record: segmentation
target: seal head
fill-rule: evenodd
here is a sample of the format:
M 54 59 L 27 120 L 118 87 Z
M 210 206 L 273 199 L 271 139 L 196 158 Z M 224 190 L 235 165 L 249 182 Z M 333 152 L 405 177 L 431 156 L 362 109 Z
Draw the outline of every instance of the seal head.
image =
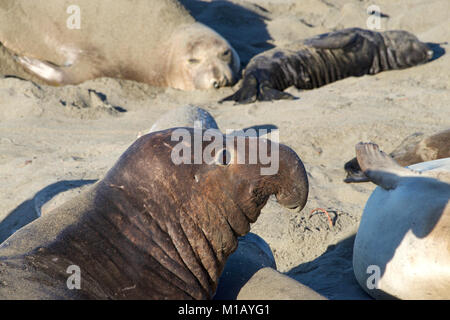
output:
M 238 73 L 240 69 L 240 60 L 238 54 L 224 38 L 208 27 L 199 23 L 187 25 L 182 25 L 174 34 L 170 42 L 167 76 L 169 86 L 183 90 L 207 89 L 218 88 L 232 85 L 236 82 Z

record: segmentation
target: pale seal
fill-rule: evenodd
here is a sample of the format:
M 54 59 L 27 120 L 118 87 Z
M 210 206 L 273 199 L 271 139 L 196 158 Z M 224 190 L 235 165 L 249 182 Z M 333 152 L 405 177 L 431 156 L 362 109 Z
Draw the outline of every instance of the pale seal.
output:
M 68 0 L 29 1 L 25 0 L 1 0 L 0 5 L 0 41 L 32 75 L 36 75 L 47 83 L 56 85 L 75 84 L 99 77 L 109 77 L 133 80 L 156 86 L 177 88 L 187 90 L 216 88 L 233 84 L 240 69 L 240 61 L 236 52 L 224 38 L 208 27 L 196 21 L 177 0 L 108 0 L 96 1 L 80 0 L 75 2 Z
M 294 99 L 292 95 L 282 91 L 291 86 L 294 86 L 299 89 L 312 89 L 351 76 L 360 76 L 368 74 L 375 74 L 387 70 L 407 68 L 423 63 L 432 58 L 433 52 L 425 43 L 421 42 L 411 33 L 404 31 L 392 31 L 378 32 L 356 28 L 350 28 L 320 35 L 294 43 L 286 47 L 271 49 L 256 56 L 251 59 L 245 70 L 241 86 L 234 94 L 221 101 L 227 101 L 231 100 L 240 103 L 250 103 L 256 101 L 267 101 L 281 99 Z
M 386 154 L 379 150 L 377 144 L 361 144 L 356 145 L 357 159 L 363 171 L 370 180 L 378 185 L 366 203 L 354 244 L 353 265 L 356 278 L 363 289 L 374 298 L 429 299 L 450 299 L 450 158 L 441 159 L 417 164 L 408 169 L 402 167 Z
M 149 131 L 149 133 L 176 127 L 189 127 L 194 128 L 196 125 L 204 129 L 215 129 L 220 130 L 213 116 L 206 110 L 196 106 L 190 105 L 185 106 L 181 106 L 166 112 L 155 122 Z
M 241 289 L 237 298 L 239 300 L 327 300 L 326 298 L 315 291 L 288 276 L 281 273 L 272 268 L 266 267 L 257 271 Z
M 0 245 L 0 299 L 208 299 L 212 297 L 228 256 L 237 248 L 237 237 L 247 233 L 271 195 L 275 195 L 279 204 L 289 208 L 304 208 L 308 194 L 308 180 L 303 164 L 293 150 L 283 145 L 278 145 L 279 170 L 273 175 L 262 175 L 260 162 L 251 165 L 249 156 L 255 153 L 260 139 L 255 137 L 242 137 L 246 148 L 238 148 L 238 137 L 223 137 L 223 152 L 214 153 L 214 162 L 204 162 L 197 164 L 175 163 L 171 153 L 179 143 L 195 145 L 194 128 L 184 128 L 192 140 L 172 141 L 176 128 L 147 134 L 136 140 L 124 153 L 104 178 L 75 198 L 19 230 Z M 74 289 L 68 287 L 68 271 L 78 269 L 82 286 Z M 263 138 L 258 148 L 265 146 L 270 156 L 276 146 Z M 211 144 L 210 140 L 201 143 L 203 152 Z M 242 156 L 246 159 L 245 164 L 235 162 Z M 224 153 L 235 155 L 230 162 Z M 190 159 L 196 159 L 194 146 Z

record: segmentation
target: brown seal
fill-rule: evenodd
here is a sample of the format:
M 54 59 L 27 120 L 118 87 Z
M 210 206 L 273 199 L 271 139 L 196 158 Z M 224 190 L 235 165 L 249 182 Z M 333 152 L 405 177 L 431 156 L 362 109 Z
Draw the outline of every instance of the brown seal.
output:
M 163 87 L 167 86 L 185 90 L 216 88 L 233 84 L 240 69 L 240 61 L 236 52 L 224 38 L 208 27 L 196 21 L 177 0 L 107 0 L 97 1 L 79 0 L 75 2 L 68 0 L 31 1 L 23 0 L 1 0 L 0 5 L 0 41 L 32 75 L 36 75 L 47 83 L 56 85 L 67 84 L 77 84 L 87 80 L 102 77 L 109 77 L 133 80 Z
M 292 208 L 305 206 L 308 193 L 308 180 L 303 164 L 294 151 L 283 145 L 278 145 L 278 171 L 272 175 L 262 175 L 261 170 L 266 164 L 249 162 L 250 156 L 256 152 L 254 142 L 261 142 L 260 146 L 266 146 L 270 156 L 275 150 L 269 140 L 252 137 L 228 137 L 232 142 L 229 147 L 224 143 L 222 152 L 214 153 L 214 162 L 195 164 L 176 164 L 171 156 L 180 142 L 172 140 L 176 128 L 148 134 L 140 138 L 128 148 L 105 177 L 80 195 L 16 232 L 0 246 L 0 299 L 207 299 L 212 297 L 228 256 L 236 249 L 238 236 L 246 234 L 250 228 L 250 223 L 255 222 L 270 195 L 274 194 L 281 205 Z M 68 289 L 68 272 L 79 267 L 80 289 Z M 193 137 L 183 143 L 195 145 L 194 128 L 182 128 Z M 201 145 L 204 152 L 213 142 L 204 141 Z M 237 139 L 243 139 L 246 148 L 238 148 Z M 246 159 L 244 164 L 233 161 L 241 155 Z M 232 154 L 231 162 L 224 154 Z
M 450 129 L 449 129 L 430 135 L 425 135 L 420 133 L 416 133 L 409 136 L 392 152 L 389 154 L 400 166 L 407 166 L 418 163 L 450 157 Z M 347 178 L 343 181 L 349 183 L 356 182 L 366 182 L 370 181 L 362 171 L 356 158 L 354 158 L 345 164 L 344 168 L 347 173 Z
M 432 58 L 433 52 L 426 43 L 421 42 L 411 33 L 404 31 L 392 31 L 378 32 L 356 28 L 349 28 L 306 39 L 282 48 L 275 48 L 260 54 L 251 59 L 244 73 L 242 84 L 237 92 L 221 101 L 235 101 L 239 103 L 250 103 L 257 100 L 264 101 L 283 99 L 293 99 L 293 96 L 283 91 L 290 86 L 294 86 L 299 89 L 312 89 L 351 76 L 360 76 L 368 74 L 375 74 L 386 70 L 401 69 L 417 65 L 425 62 Z

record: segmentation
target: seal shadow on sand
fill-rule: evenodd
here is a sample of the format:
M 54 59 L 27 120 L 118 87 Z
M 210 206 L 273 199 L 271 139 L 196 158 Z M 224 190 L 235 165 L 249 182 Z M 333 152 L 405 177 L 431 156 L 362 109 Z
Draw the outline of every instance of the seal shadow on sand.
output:
M 336 245 L 330 245 L 322 255 L 311 261 L 299 265 L 286 272 L 285 274 L 327 298 L 333 300 L 363 300 L 372 299 L 360 286 L 355 277 L 352 264 L 353 248 L 356 235 L 354 234 L 337 243 Z
M 332 245 L 327 248 L 326 252 L 314 260 L 300 265 L 290 270 L 286 274 L 319 293 L 329 299 L 372 299 L 359 285 L 354 275 L 353 264 L 353 250 L 356 234 L 343 240 L 336 245 Z M 392 259 L 397 249 L 402 242 L 406 234 L 410 231 L 418 238 L 422 239 L 428 236 L 432 231 L 441 217 L 444 211 L 442 207 L 439 213 L 432 216 L 426 221 L 422 221 L 409 225 L 406 223 L 397 225 L 395 237 L 391 237 L 392 241 L 384 246 L 385 250 L 380 267 L 380 277 L 383 276 L 387 265 Z M 407 185 L 417 185 L 424 184 L 433 177 L 402 177 L 401 180 L 405 179 L 409 180 Z M 385 298 L 397 299 L 396 298 L 384 292 Z M 422 212 L 426 211 L 426 206 L 421 210 L 417 212 Z
M 197 0 L 179 0 L 182 4 L 196 20 L 208 26 L 217 32 L 226 39 L 237 52 L 241 60 L 241 66 L 244 67 L 252 57 L 262 52 L 275 47 L 267 42 L 271 37 L 268 32 L 265 21 L 269 20 L 267 10 L 255 4 L 249 4 L 253 10 L 237 4 L 226 1 L 205 2 Z
M 47 186 L 36 193 L 32 198 L 27 200 L 22 203 L 15 209 L 9 213 L 5 219 L 0 222 L 0 244 L 16 231 L 38 218 L 42 207 L 50 200 L 59 194 L 72 189 L 80 188 L 83 186 L 95 183 L 98 180 L 62 180 Z

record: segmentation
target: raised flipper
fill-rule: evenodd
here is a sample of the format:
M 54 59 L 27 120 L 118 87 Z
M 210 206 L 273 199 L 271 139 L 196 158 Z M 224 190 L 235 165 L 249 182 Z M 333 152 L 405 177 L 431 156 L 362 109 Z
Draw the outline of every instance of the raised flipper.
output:
M 363 173 L 367 176 L 369 180 L 386 190 L 395 189 L 401 177 L 415 175 L 418 174 L 409 169 L 401 167 L 397 162 L 388 155 L 379 149 L 378 145 L 371 143 L 358 143 L 356 146 L 356 157 Z
M 251 103 L 257 101 L 268 101 L 286 99 L 292 100 L 296 98 L 290 94 L 276 89 L 272 87 L 268 81 L 264 81 L 264 79 L 258 79 L 255 75 L 250 74 L 245 76 L 242 84 L 240 88 L 233 94 L 219 101 L 220 103 L 226 101 L 236 101 L 237 103 L 246 104 Z

